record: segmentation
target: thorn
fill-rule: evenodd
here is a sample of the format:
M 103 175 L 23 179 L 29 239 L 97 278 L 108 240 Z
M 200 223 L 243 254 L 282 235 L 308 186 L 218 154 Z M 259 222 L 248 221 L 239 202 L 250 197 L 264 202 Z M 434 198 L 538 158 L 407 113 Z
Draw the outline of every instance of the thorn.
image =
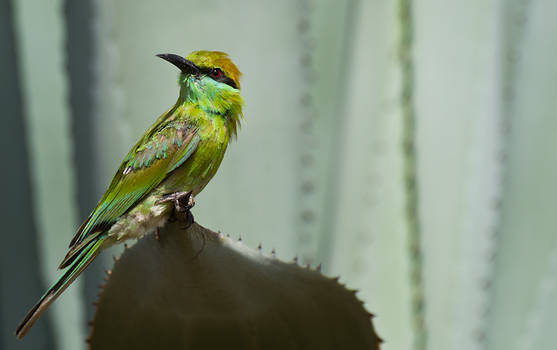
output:
M 241 236 L 239 236 L 238 241 L 238 242 L 242 242 L 242 240 Z
M 262 250 L 262 246 L 260 242 L 257 248 L 260 252 Z
M 128 249 L 128 244 L 126 243 L 124 243 L 124 249 Z
M 336 277 L 331 278 L 336 282 L 338 283 L 340 278 L 340 276 L 336 276 Z
M 225 235 L 227 236 L 225 237 L 230 238 L 230 235 L 228 234 Z
M 111 275 L 112 274 L 112 270 L 108 269 L 105 269 L 106 276 L 107 275 Z
M 298 262 L 298 256 L 296 256 L 293 258 L 293 261 L 296 265 Z
M 113 260 L 115 264 L 119 259 L 118 257 L 114 256 L 113 255 Z
M 317 264 L 316 270 L 317 272 L 321 272 L 322 265 L 321 262 L 318 266 Z
M 276 254 L 276 253 L 275 249 L 273 248 L 271 252 L 271 254 L 274 258 Z
M 375 315 L 373 313 L 367 312 L 366 313 L 369 319 L 370 318 L 371 319 L 375 318 Z
M 160 237 L 159 228 L 157 228 L 159 227 L 155 228 L 155 237 L 158 242 L 160 239 Z

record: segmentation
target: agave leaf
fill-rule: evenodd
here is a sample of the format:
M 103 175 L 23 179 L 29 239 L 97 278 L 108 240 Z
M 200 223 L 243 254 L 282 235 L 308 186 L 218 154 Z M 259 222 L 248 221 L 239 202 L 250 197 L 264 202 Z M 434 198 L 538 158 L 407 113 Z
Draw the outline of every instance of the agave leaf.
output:
M 107 282 L 100 294 L 89 340 L 90 349 L 280 349 L 379 349 L 380 340 L 373 329 L 371 314 L 366 311 L 353 291 L 347 290 L 334 279 L 324 277 L 318 270 L 301 267 L 294 263 L 286 263 L 245 246 L 242 242 L 211 231 L 195 223 L 185 230 L 183 223 L 176 221 L 161 229 L 158 241 L 154 235 L 148 235 L 130 248 L 126 249 L 107 277 Z

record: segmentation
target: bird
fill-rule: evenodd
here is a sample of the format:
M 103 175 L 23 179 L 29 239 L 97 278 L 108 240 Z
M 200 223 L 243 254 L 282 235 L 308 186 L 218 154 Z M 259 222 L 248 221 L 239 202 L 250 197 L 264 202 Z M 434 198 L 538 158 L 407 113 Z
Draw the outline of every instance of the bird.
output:
M 163 226 L 171 216 L 174 207 L 173 203 L 188 195 L 191 200 L 200 192 L 214 176 L 221 163 L 228 145 L 235 138 L 244 118 L 242 112 L 243 100 L 240 94 L 240 71 L 224 51 L 195 51 L 184 57 L 174 54 L 163 54 L 155 55 L 174 65 L 180 70 L 178 79 L 179 93 L 176 103 L 158 118 L 145 132 L 124 158 L 107 189 L 95 208 L 78 229 L 70 243 L 69 248 L 59 267 L 66 270 L 50 287 L 29 311 L 18 326 L 14 334 L 21 340 L 41 315 L 105 248 L 132 238 L 138 238 Z

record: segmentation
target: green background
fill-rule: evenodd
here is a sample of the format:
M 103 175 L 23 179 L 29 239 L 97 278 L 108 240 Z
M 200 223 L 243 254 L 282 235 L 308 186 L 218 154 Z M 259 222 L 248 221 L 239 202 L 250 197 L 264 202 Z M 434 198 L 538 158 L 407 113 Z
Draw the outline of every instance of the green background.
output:
M 0 93 L 3 125 L 1 138 L 2 166 L 0 305 L 0 348 L 5 349 L 82 349 L 97 287 L 117 250 L 105 252 L 36 325 L 22 343 L 11 332 L 28 309 L 57 275 L 56 268 L 76 228 L 94 206 L 126 152 L 148 125 L 173 102 L 177 96 L 176 69 L 154 56 L 158 53 L 186 54 L 196 49 L 216 49 L 228 52 L 244 73 L 242 82 L 245 122 L 236 142 L 232 144 L 216 177 L 199 197 L 193 214 L 201 225 L 242 238 L 248 246 L 273 250 L 285 261 L 299 255 L 301 263 L 322 264 L 324 272 L 357 289 L 368 310 L 377 315 L 374 322 L 386 350 L 421 349 L 553 349 L 557 341 L 557 247 L 554 206 L 555 197 L 557 108 L 557 2 L 550 0 L 395 1 L 381 0 L 339 1 L 328 0 L 244 1 L 207 0 L 121 1 L 100 0 L 0 0 Z

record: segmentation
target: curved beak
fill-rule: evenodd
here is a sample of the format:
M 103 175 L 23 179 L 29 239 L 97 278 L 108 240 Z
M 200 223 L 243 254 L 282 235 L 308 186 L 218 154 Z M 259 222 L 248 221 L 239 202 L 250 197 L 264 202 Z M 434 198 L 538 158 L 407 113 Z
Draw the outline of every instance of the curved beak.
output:
M 194 64 L 190 61 L 180 56 L 173 54 L 157 54 L 156 56 L 161 58 L 171 63 L 177 67 L 185 74 L 196 74 L 200 72 L 200 69 Z

